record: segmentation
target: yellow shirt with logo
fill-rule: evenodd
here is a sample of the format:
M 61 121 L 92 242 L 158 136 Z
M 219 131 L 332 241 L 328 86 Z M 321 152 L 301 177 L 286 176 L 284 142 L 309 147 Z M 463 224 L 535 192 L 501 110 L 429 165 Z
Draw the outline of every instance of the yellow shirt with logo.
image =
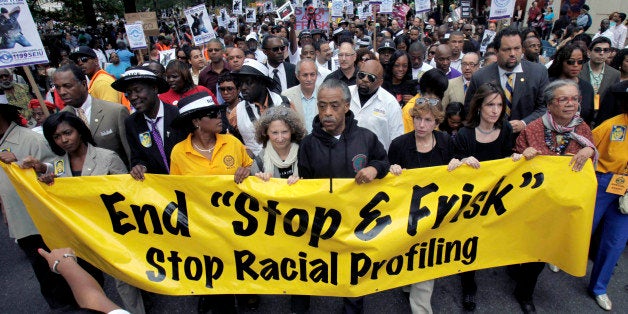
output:
M 175 145 L 171 154 L 171 161 L 170 174 L 175 175 L 233 175 L 239 167 L 247 167 L 252 165 L 253 161 L 246 152 L 246 147 L 236 138 L 229 134 L 216 134 L 216 144 L 210 161 L 192 147 L 191 133 L 185 140 Z
M 628 160 L 628 114 L 621 114 L 605 121 L 592 131 L 593 135 L 594 143 L 600 153 L 596 171 L 604 173 L 610 172 L 619 174 L 624 172 L 627 166 Z

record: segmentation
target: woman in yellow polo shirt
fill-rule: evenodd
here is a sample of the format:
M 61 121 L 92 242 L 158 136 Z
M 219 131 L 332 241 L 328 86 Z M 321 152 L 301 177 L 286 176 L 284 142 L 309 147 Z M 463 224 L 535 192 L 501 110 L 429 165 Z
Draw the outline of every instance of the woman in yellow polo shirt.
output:
M 172 149 L 170 175 L 234 175 L 234 182 L 241 183 L 250 173 L 250 167 L 254 161 L 247 154 L 245 146 L 237 139 L 229 134 L 220 134 L 222 127 L 221 114 L 225 106 L 215 105 L 210 95 L 206 93 L 198 93 L 180 100 L 179 105 L 180 110 L 179 115 L 173 122 L 172 127 L 187 129 L 190 133 L 186 139 Z

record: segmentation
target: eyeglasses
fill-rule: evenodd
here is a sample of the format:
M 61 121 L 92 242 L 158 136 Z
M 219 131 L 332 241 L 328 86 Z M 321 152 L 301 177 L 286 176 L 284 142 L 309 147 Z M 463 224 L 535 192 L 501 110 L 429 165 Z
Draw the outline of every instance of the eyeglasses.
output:
M 584 59 L 578 60 L 573 60 L 572 59 L 564 61 L 569 65 L 575 65 L 577 63 L 579 65 L 581 65 L 585 63 L 586 61 Z
M 362 72 L 364 71 L 359 71 L 357 74 L 357 78 L 361 80 L 362 80 L 365 78 L 367 78 L 370 83 L 373 83 L 379 78 L 375 75 L 370 73 Z
M 364 62 L 371 60 L 371 58 L 367 57 L 363 57 L 362 56 L 361 61 Z
M 77 62 L 85 63 L 90 60 L 90 58 L 86 56 L 82 56 L 77 58 Z
M 177 59 L 182 60 L 187 60 L 187 57 L 185 56 L 177 56 Z
M 582 97 L 580 96 L 576 96 L 568 97 L 564 96 L 564 97 L 553 98 L 552 100 L 556 101 L 559 105 L 566 105 L 571 102 L 578 104 L 580 104 L 582 100 Z
M 269 50 L 273 52 L 277 53 L 284 50 L 286 46 L 282 46 L 284 45 L 280 46 L 268 48 L 264 48 L 264 49 Z
M 435 51 L 429 51 L 428 54 L 430 55 L 434 55 L 435 53 Z
M 593 52 L 598 53 L 608 53 L 612 50 L 610 48 L 606 48 L 596 47 L 592 49 Z
M 231 86 L 227 86 L 229 87 L 219 87 L 219 90 L 222 92 L 230 92 L 236 90 L 236 88 Z
M 471 63 L 461 63 L 461 66 L 464 67 L 475 67 L 479 64 L 477 63 L 469 62 Z
M 212 111 L 208 113 L 205 116 L 209 118 L 210 119 L 216 119 L 220 117 L 220 111 Z
M 210 52 L 219 52 L 223 50 L 220 48 L 208 48 L 207 51 Z
M 421 97 L 422 98 L 418 98 L 415 102 L 415 105 L 423 105 L 427 103 L 428 104 L 431 106 L 438 106 L 438 105 L 440 102 L 440 100 L 431 98 L 427 98 Z

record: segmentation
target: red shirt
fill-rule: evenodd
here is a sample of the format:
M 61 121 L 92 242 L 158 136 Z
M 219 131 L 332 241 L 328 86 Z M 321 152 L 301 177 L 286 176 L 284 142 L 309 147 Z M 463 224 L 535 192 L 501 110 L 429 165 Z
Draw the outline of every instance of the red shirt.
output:
M 207 92 L 212 98 L 215 104 L 219 104 L 216 97 L 210 90 L 203 86 L 196 86 L 182 94 L 176 93 L 171 89 L 164 93 L 159 95 L 159 99 L 163 102 L 177 106 L 179 100 L 182 98 L 201 92 Z

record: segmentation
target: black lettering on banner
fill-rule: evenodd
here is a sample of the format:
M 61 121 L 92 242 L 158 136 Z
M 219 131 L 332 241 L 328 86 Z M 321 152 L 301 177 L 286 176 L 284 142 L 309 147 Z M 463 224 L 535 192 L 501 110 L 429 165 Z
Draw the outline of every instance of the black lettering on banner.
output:
M 213 280 L 218 280 L 221 276 L 223 272 L 224 268 L 224 264 L 220 258 L 216 257 L 211 257 L 203 254 L 205 265 L 206 273 L 205 278 L 206 276 L 206 282 L 205 286 L 208 288 L 213 288 Z
M 351 253 L 350 285 L 358 285 L 358 278 L 365 276 L 368 272 L 371 266 L 371 259 L 366 254 L 362 253 Z
M 234 205 L 237 212 L 245 218 L 248 222 L 246 228 L 243 222 L 239 221 L 233 221 L 232 224 L 235 234 L 241 236 L 249 236 L 255 233 L 258 227 L 258 223 L 255 217 L 247 212 L 245 206 L 248 200 L 248 209 L 255 212 L 259 212 L 259 203 L 256 198 L 246 193 L 240 193 L 237 198 Z
M 262 271 L 261 269 L 260 274 L 261 278 L 268 281 L 269 279 L 279 280 L 279 265 L 273 260 L 269 258 L 260 261 L 260 265 L 262 266 Z
M 453 195 L 449 198 L 443 195 L 438 197 L 438 205 L 436 217 L 435 222 L 432 228 L 433 230 L 439 227 L 441 222 L 453 207 L 458 200 L 460 196 Z
M 239 280 L 245 280 L 244 273 L 245 273 L 255 280 L 260 276 L 250 267 L 255 262 L 255 255 L 251 252 L 247 250 L 239 251 L 235 250 L 234 254 L 236 266 L 236 278 Z
M 186 259 L 184 263 L 184 271 L 186 278 L 190 279 L 191 280 L 197 281 L 201 278 L 203 269 L 202 264 L 200 259 L 196 257 L 191 256 L 187 258 Z M 192 264 L 194 264 L 194 267 L 192 267 Z M 191 271 L 194 270 L 194 273 Z
M 416 185 L 413 188 L 412 196 L 410 206 L 408 219 L 407 232 L 409 235 L 413 236 L 417 234 L 418 223 L 421 219 L 426 217 L 430 215 L 430 210 L 425 206 L 421 207 L 421 199 L 425 196 L 431 193 L 438 191 L 439 187 L 435 183 L 431 183 L 424 187 Z
M 129 217 L 127 214 L 121 211 L 117 211 L 114 206 L 115 203 L 125 200 L 125 198 L 120 192 L 116 192 L 111 195 L 101 194 L 100 196 L 108 212 L 112 225 L 113 231 L 119 234 L 124 235 L 130 231 L 137 229 L 133 224 L 127 223 L 122 224 L 122 220 Z
M 152 247 L 147 251 L 146 258 L 147 262 L 157 270 L 155 271 L 146 271 L 147 279 L 154 282 L 160 282 L 164 280 L 166 276 L 165 269 L 160 265 L 156 262 L 161 262 L 161 263 L 165 262 L 163 251 Z
M 459 208 L 455 215 L 454 215 L 450 221 L 450 223 L 456 222 L 463 209 L 467 206 L 472 198 L 472 194 L 463 194 L 462 196 L 462 200 Z M 470 193 L 474 191 L 474 185 L 469 183 L 466 183 L 463 187 L 463 191 Z
M 277 208 L 278 202 L 273 200 L 270 200 L 267 202 L 268 206 L 264 206 L 263 209 L 267 212 L 268 212 L 267 224 L 266 225 L 265 234 L 270 235 L 274 235 L 274 232 L 276 224 L 277 216 L 281 215 L 281 213 Z
M 295 208 L 291 208 L 286 214 L 284 220 L 284 230 L 287 235 L 298 237 L 304 235 L 307 231 L 309 223 L 309 217 L 307 211 L 301 209 Z M 295 217 L 299 217 L 298 220 L 298 226 L 297 230 L 294 230 L 292 224 Z
M 366 204 L 360 211 L 360 216 L 364 219 L 356 226 L 355 233 L 356 237 L 364 241 L 368 241 L 374 238 L 382 232 L 386 226 L 392 223 L 390 215 L 381 216 L 382 212 L 376 209 L 372 210 L 382 201 L 388 202 L 390 199 L 388 195 L 384 192 L 378 192 L 369 203 Z M 375 226 L 369 231 L 365 232 L 365 229 L 375 220 Z
M 485 204 L 482 209 L 481 215 L 483 216 L 487 215 L 490 208 L 492 205 L 495 209 L 495 213 L 499 216 L 507 211 L 501 199 L 514 188 L 512 184 L 508 184 L 500 191 L 498 191 L 500 187 L 506 176 L 502 176 L 493 188 L 490 193 Z
M 179 257 L 178 256 L 178 252 L 176 251 L 171 251 L 171 255 L 166 259 L 171 263 L 172 267 L 172 274 L 171 278 L 178 281 L 179 279 L 179 269 L 178 264 L 183 260 Z
M 178 203 L 170 202 L 164 210 L 162 217 L 164 225 L 167 231 L 174 235 L 180 234 L 186 237 L 190 237 L 187 212 L 187 208 L 185 196 L 185 193 L 175 190 L 176 197 Z M 173 214 L 178 208 L 178 212 L 176 220 L 176 224 L 177 225 L 173 226 L 171 221 Z
M 294 260 L 285 258 L 287 259 L 283 259 L 280 266 L 281 274 L 282 277 L 289 281 L 291 281 L 295 279 L 297 275 L 297 271 L 295 270 L 296 266 L 296 262 Z M 292 272 L 288 273 L 288 269 L 292 270 L 290 271 Z
M 329 239 L 335 234 L 339 227 L 341 222 L 341 213 L 337 210 L 333 209 L 329 209 L 329 211 L 322 207 L 316 207 L 314 219 L 312 227 L 311 236 L 310 240 L 308 244 L 313 247 L 318 247 L 319 239 L 323 239 L 324 240 Z M 328 219 L 332 220 L 329 227 L 325 232 L 321 233 L 323 228 L 325 224 Z
M 170 269 L 171 273 L 170 278 L 176 281 L 180 280 L 179 266 L 183 264 L 183 273 L 187 280 L 198 281 L 205 275 L 205 288 L 213 288 L 213 281 L 219 279 L 224 269 L 224 264 L 220 258 L 203 255 L 203 259 L 193 256 L 187 256 L 184 261 L 179 255 L 178 251 L 170 251 L 170 256 L 166 258 L 163 251 L 152 246 L 147 252 L 146 257 L 147 262 L 157 270 L 155 271 L 146 271 L 147 278 L 151 281 L 156 282 L 161 282 L 167 277 L 167 270 L 160 264 L 168 261 L 171 265 Z
M 477 202 L 482 202 L 486 198 L 487 192 L 485 191 L 481 191 L 483 192 L 478 193 L 473 199 L 470 205 L 471 209 L 464 211 L 463 216 L 466 219 L 474 218 L 479 212 L 480 210 L 480 206 Z
M 159 215 L 155 207 L 151 205 L 146 204 L 141 207 L 137 205 L 131 205 L 132 210 L 138 226 L 138 232 L 142 234 L 148 234 L 148 230 L 146 225 L 145 218 L 146 214 L 148 213 L 153 226 L 153 234 L 163 234 L 163 232 L 160 221 Z

